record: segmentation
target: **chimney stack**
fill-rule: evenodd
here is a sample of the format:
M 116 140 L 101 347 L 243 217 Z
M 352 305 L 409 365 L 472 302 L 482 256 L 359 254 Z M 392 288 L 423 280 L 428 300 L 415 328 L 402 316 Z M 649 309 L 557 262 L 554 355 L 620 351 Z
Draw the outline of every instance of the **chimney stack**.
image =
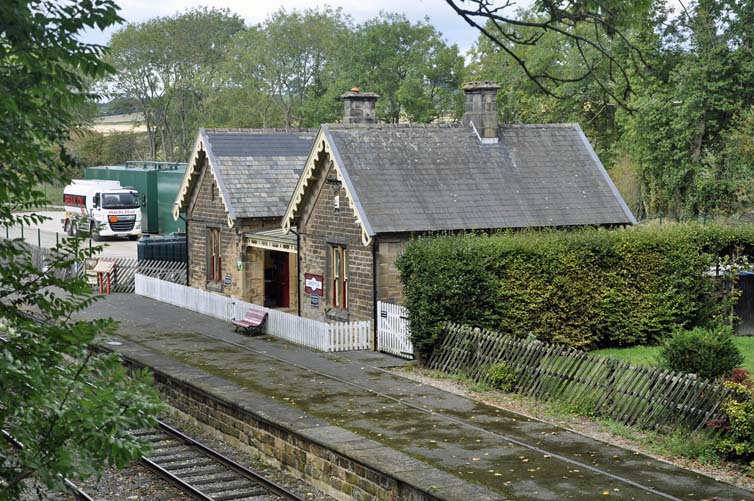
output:
M 361 92 L 360 88 L 355 87 L 349 91 L 340 96 L 344 103 L 344 114 L 343 123 L 350 124 L 372 124 L 376 122 L 375 113 L 375 104 L 380 95 L 370 92 Z
M 472 122 L 482 143 L 489 144 L 496 144 L 498 141 L 498 120 L 496 104 L 496 94 L 500 86 L 493 82 L 489 81 L 477 81 L 475 82 L 469 82 L 463 85 L 463 89 L 465 94 L 465 112 L 462 119 L 463 126 L 468 126 Z

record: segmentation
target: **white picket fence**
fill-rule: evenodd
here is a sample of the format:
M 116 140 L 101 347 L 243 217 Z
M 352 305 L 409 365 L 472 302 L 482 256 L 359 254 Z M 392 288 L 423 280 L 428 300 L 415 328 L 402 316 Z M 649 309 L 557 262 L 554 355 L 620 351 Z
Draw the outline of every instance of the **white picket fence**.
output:
M 214 317 L 227 322 L 244 317 L 250 308 L 262 310 L 268 313 L 264 333 L 301 345 L 327 352 L 363 350 L 372 349 L 371 322 L 365 321 L 329 324 L 242 301 L 238 299 L 137 274 L 135 278 L 135 293 L 147 297 Z
M 221 295 L 150 277 L 140 274 L 135 274 L 135 293 L 144 296 L 203 314 L 230 322 L 232 314 L 228 297 Z
M 403 358 L 413 359 L 413 346 L 410 340 L 410 328 L 408 320 L 408 312 L 406 308 L 395 304 L 378 301 L 377 306 L 377 314 L 378 324 L 377 328 L 378 336 L 377 342 L 378 344 L 377 349 Z

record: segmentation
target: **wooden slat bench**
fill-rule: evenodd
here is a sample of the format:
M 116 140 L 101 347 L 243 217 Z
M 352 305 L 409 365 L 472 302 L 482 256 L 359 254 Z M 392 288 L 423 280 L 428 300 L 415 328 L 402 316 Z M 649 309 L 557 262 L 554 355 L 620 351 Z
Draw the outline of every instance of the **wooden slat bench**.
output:
M 246 334 L 251 334 L 259 332 L 263 329 L 268 314 L 264 311 L 251 308 L 245 315 L 243 319 L 237 320 L 232 320 L 232 323 L 235 327 L 235 331 L 238 331 L 238 327 L 243 328 Z

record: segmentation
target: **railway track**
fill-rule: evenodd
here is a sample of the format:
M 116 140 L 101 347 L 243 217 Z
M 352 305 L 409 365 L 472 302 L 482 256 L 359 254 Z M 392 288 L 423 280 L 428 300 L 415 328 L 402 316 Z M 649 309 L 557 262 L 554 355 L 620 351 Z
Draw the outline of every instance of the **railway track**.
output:
M 155 429 L 135 431 L 133 435 L 151 444 L 152 450 L 148 455 L 142 458 L 142 462 L 198 499 L 215 501 L 268 500 L 302 500 L 303 498 L 253 471 L 246 468 L 164 423 L 160 422 Z

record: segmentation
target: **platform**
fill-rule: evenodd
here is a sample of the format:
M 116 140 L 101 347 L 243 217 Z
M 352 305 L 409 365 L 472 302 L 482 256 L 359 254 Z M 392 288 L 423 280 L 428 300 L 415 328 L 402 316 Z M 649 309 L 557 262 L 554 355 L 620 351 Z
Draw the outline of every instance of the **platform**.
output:
M 267 337 L 248 337 L 234 333 L 231 324 L 135 295 L 114 294 L 96 304 L 82 316 L 90 318 L 111 316 L 122 323 L 119 330 L 122 346 L 108 346 L 173 375 L 202 384 L 207 391 L 227 394 L 298 432 L 316 436 L 319 442 L 347 455 L 351 454 L 369 465 L 431 490 L 440 499 L 505 499 L 526 500 L 605 499 L 754 500 L 754 493 L 694 472 L 545 423 L 508 412 L 395 375 L 384 368 L 404 362 L 372 351 L 332 354 L 316 352 Z

